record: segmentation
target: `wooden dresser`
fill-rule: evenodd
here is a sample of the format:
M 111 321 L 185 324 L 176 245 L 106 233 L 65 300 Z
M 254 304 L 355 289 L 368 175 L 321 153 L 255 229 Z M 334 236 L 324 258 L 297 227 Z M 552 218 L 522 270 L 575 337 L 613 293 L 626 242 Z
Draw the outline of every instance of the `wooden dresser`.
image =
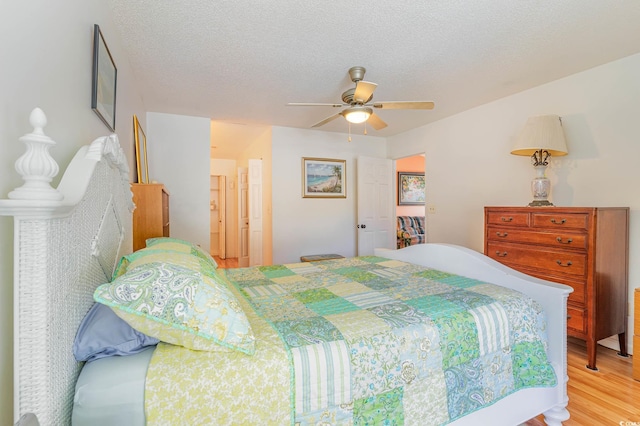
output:
M 587 343 L 588 368 L 596 370 L 596 357 L 597 341 L 618 334 L 621 355 L 626 356 L 627 295 L 628 291 L 628 234 L 629 208 L 529 207 L 485 207 L 485 255 L 521 272 L 543 279 L 571 286 L 575 290 L 569 296 L 567 309 L 568 335 L 583 339 Z
M 146 239 L 154 237 L 168 237 L 170 233 L 169 208 L 169 193 L 162 184 L 135 184 L 131 184 L 133 196 L 133 201 L 137 207 L 133 213 L 133 251 L 146 247 Z

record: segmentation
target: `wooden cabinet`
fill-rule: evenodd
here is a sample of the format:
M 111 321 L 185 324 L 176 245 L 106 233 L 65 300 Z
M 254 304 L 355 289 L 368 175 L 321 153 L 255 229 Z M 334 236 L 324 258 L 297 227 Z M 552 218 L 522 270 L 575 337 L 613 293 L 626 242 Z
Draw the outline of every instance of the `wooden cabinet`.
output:
M 620 346 L 620 354 L 626 356 L 627 295 L 628 291 L 628 234 L 629 208 L 519 207 L 485 207 L 485 255 L 521 272 L 543 279 L 571 286 L 575 290 L 569 296 L 567 307 L 568 335 L 583 339 L 587 342 L 588 368 L 596 370 L 596 357 L 597 341 L 618 334 Z
M 634 292 L 634 326 L 633 349 L 633 367 L 632 374 L 634 379 L 640 381 L 640 288 L 636 288 Z
M 132 184 L 133 201 L 136 207 L 133 213 L 133 251 L 146 247 L 146 239 L 154 237 L 168 237 L 170 233 L 169 208 L 169 193 L 162 184 L 136 184 Z

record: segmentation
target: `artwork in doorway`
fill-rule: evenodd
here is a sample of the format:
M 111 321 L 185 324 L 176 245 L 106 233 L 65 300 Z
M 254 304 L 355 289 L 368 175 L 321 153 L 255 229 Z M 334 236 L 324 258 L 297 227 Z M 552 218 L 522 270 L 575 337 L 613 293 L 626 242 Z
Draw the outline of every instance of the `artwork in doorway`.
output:
M 91 107 L 109 129 L 113 132 L 115 131 L 115 124 L 117 69 L 98 25 L 96 24 L 94 28 L 93 53 L 92 94 Z
M 398 172 L 398 205 L 425 205 L 425 177 L 424 173 L 404 172 Z
M 303 158 L 302 161 L 303 198 L 346 198 L 346 160 L 319 158 Z
M 146 141 L 146 137 L 136 115 L 134 115 L 133 120 L 135 147 L 137 175 L 137 183 L 149 183 Z

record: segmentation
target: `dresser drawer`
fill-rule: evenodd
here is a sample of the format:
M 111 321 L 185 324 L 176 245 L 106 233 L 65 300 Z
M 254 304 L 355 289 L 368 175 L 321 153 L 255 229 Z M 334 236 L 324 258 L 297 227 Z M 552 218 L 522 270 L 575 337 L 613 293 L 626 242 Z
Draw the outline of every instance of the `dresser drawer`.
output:
M 525 212 L 510 212 L 493 211 L 487 212 L 486 223 L 492 225 L 513 226 L 522 226 L 529 227 L 529 214 Z
M 586 321 L 585 310 L 572 307 L 568 305 L 567 310 L 567 324 L 568 328 L 582 333 L 586 333 Z
M 587 239 L 585 234 L 561 232 L 531 232 L 530 230 L 504 227 L 487 227 L 487 241 L 502 241 L 507 242 L 530 243 L 564 248 L 587 249 Z
M 514 244 L 490 242 L 487 245 L 487 255 L 492 258 L 502 263 L 517 265 L 527 268 L 534 268 L 539 270 L 548 276 L 550 272 L 584 278 L 586 274 L 586 253 L 554 250 L 547 248 L 538 248 L 531 246 Z
M 566 285 L 572 287 L 574 291 L 568 295 L 568 299 L 574 306 L 577 305 L 581 307 L 586 307 L 587 298 L 586 297 L 586 283 L 584 279 L 583 280 L 571 279 L 571 277 L 567 278 L 567 276 L 561 276 L 558 274 L 554 276 L 550 274 L 548 270 L 530 269 L 520 268 L 520 271 L 524 273 L 544 280 Z
M 586 231 L 588 228 L 589 215 L 586 213 L 532 213 L 532 228 L 545 228 L 574 229 Z

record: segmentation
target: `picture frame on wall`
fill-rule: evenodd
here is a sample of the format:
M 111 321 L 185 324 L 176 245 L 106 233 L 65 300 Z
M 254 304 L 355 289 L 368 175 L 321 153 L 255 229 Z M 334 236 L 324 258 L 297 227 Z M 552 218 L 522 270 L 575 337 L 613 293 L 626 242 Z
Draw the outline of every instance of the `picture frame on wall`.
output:
M 134 137 L 137 177 L 137 183 L 149 183 L 148 170 L 147 154 L 146 137 L 141 125 L 135 114 L 133 117 Z
M 346 160 L 322 158 L 302 158 L 302 194 L 303 198 L 346 198 Z
M 92 87 L 92 92 L 91 107 L 109 129 L 115 133 L 116 104 L 117 68 L 108 48 L 101 31 L 99 25 L 95 24 L 94 29 L 93 52 Z
M 424 205 L 426 198 L 425 190 L 426 184 L 424 173 L 408 172 L 398 172 L 398 206 L 407 205 Z

